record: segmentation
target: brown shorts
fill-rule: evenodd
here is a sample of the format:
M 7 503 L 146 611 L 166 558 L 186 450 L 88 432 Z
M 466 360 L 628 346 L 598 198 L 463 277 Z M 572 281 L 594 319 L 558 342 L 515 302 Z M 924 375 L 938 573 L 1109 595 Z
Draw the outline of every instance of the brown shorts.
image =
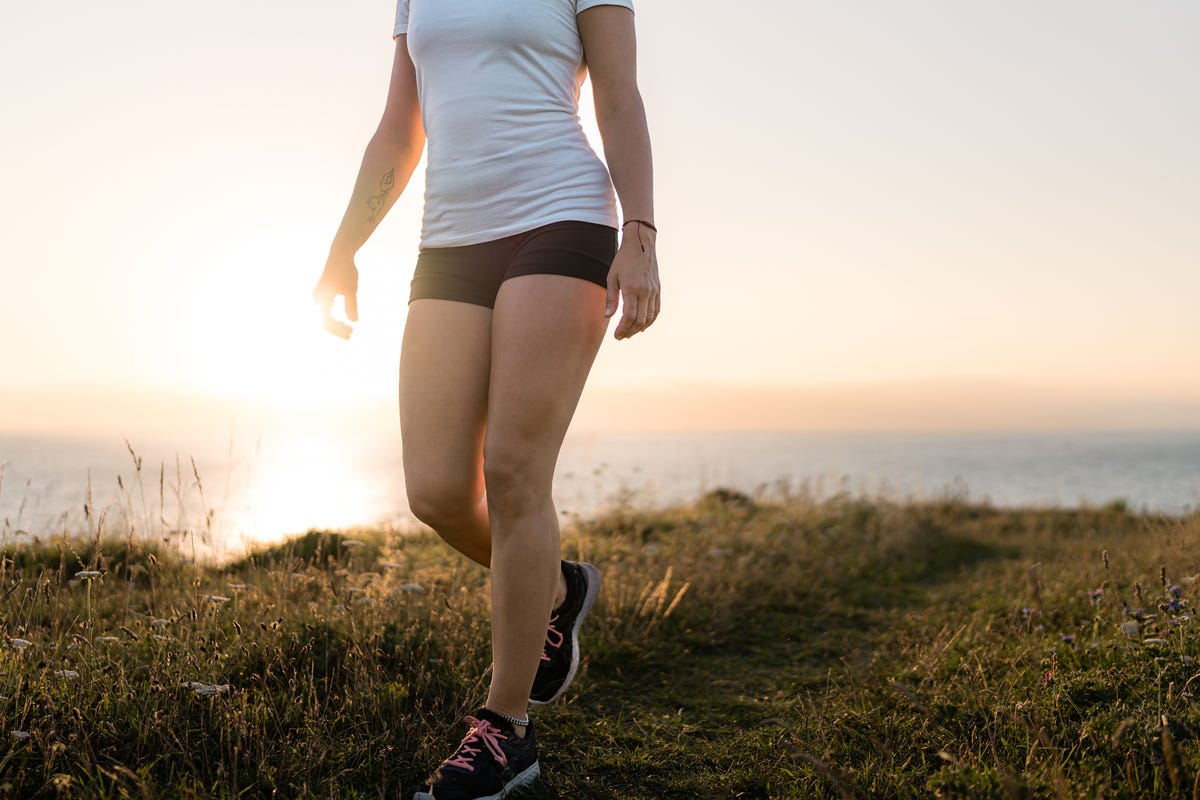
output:
M 535 274 L 565 275 L 606 286 L 608 272 L 617 250 L 617 231 L 609 226 L 579 221 L 562 221 L 548 224 L 530 231 L 487 242 L 461 246 L 422 249 L 419 254 L 411 286 L 409 302 L 418 299 L 445 299 L 493 307 L 502 282 L 513 277 Z

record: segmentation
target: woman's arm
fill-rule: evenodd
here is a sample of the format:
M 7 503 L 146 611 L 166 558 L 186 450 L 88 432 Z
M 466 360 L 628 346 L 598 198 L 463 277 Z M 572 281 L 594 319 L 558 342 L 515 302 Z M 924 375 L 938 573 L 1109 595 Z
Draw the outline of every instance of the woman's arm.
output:
M 648 327 L 658 315 L 661 307 L 656 249 L 656 231 L 641 222 L 654 224 L 652 163 L 651 148 L 644 108 L 636 80 L 636 45 L 633 13 L 625 7 L 600 5 L 579 13 L 578 23 L 593 88 L 597 119 L 606 159 L 626 222 L 620 247 L 609 274 L 608 295 L 605 314 L 610 317 L 616 312 L 618 295 L 622 301 L 622 316 L 615 332 L 616 339 L 627 338 Z
M 366 241 L 406 186 L 420 158 L 425 142 L 416 87 L 415 71 L 407 49 L 407 35 L 400 35 L 396 40 L 391 80 L 384 112 L 378 127 L 366 148 L 349 205 L 334 238 L 324 270 L 313 292 L 314 300 L 322 312 L 324 327 L 336 335 L 347 339 L 352 331 L 350 326 L 332 317 L 331 312 L 334 300 L 339 295 L 344 295 L 346 316 L 350 322 L 357 321 L 357 293 L 358 272 L 354 262 L 355 253 Z

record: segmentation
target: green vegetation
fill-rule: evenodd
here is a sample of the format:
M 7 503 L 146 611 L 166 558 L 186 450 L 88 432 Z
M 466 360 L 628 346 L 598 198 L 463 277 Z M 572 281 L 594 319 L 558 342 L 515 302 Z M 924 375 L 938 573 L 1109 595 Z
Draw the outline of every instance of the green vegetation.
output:
M 567 702 L 536 710 L 545 777 L 527 798 L 940 798 L 1200 797 L 1200 644 L 1193 612 L 1200 570 L 1200 515 L 1181 520 L 1133 514 L 1119 504 L 1091 510 L 1001 510 L 962 501 L 896 504 L 847 497 L 759 502 L 733 492 L 716 492 L 690 507 L 659 511 L 624 510 L 569 526 L 563 550 L 601 566 L 606 587 L 585 631 L 583 672 Z M 405 797 L 466 731 L 459 720 L 485 696 L 489 646 L 486 572 L 458 558 L 431 534 L 314 533 L 221 567 L 190 561 L 178 550 L 130 541 L 58 540 L 8 546 L 0 571 L 0 797 Z

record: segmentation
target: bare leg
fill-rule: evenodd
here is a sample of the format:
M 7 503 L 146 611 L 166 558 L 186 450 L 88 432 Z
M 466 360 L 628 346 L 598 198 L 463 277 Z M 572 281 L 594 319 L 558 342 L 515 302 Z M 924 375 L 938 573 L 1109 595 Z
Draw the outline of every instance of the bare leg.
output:
M 493 675 L 486 707 L 509 715 L 524 716 L 546 634 L 546 628 L 561 581 L 559 527 L 551 496 L 553 472 L 563 440 L 605 330 L 605 289 L 586 281 L 555 275 L 531 275 L 510 279 L 502 285 L 492 321 L 492 364 L 484 466 L 491 531 Z
M 491 543 L 483 481 L 483 437 L 486 423 L 491 352 L 492 309 L 473 304 L 422 298 L 410 303 L 401 352 L 399 396 L 405 480 L 411 511 L 454 548 L 485 567 L 491 562 Z
M 458 551 L 485 567 L 490 566 L 492 547 L 483 475 L 483 441 L 486 422 L 491 362 L 493 311 L 483 306 L 442 300 L 422 299 L 410 303 L 401 354 L 399 392 L 405 478 L 411 511 Z M 559 572 L 555 606 L 565 599 L 566 585 Z

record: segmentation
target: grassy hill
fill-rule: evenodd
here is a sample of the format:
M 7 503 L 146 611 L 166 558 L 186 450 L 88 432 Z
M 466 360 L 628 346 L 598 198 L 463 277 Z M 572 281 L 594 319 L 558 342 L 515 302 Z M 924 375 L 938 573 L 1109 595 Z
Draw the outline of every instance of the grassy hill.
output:
M 760 502 L 720 490 L 687 507 L 658 511 L 623 510 L 575 524 L 564 533 L 564 552 L 600 565 L 606 586 L 583 634 L 584 667 L 566 702 L 535 710 L 545 776 L 528 798 L 841 798 L 1200 797 L 1200 651 L 1193 612 L 1200 570 L 1200 517 L 1173 519 L 1131 514 L 1119 505 L 1093 510 L 1003 510 L 957 501 L 897 505 L 849 497 Z M 172 797 L 405 798 L 463 734 L 461 721 L 485 696 L 489 649 L 487 573 L 457 557 L 431 533 L 390 538 L 369 532 L 311 533 L 222 566 L 195 563 L 175 550 L 135 541 L 54 540 L 8 546 L 0 563 L 0 797 Z

